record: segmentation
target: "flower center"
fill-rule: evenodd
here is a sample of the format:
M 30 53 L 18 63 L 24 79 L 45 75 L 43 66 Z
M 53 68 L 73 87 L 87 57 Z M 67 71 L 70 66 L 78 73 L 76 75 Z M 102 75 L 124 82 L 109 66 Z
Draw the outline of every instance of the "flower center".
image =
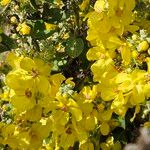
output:
M 123 10 L 121 9 L 117 9 L 116 12 L 116 16 L 121 17 L 123 13 Z
M 38 76 L 39 75 L 39 71 L 35 69 L 32 68 L 32 72 L 31 73 L 34 78 Z
M 66 131 L 67 134 L 72 134 L 71 128 L 69 127 Z
M 31 98 L 32 97 L 32 93 L 31 90 L 27 89 L 25 91 L 25 95 L 27 98 Z
M 34 97 L 36 101 L 37 102 L 43 98 L 44 97 L 43 93 L 42 93 L 38 91 L 34 94 Z
M 67 106 L 64 105 L 61 109 L 62 111 L 67 112 L 68 109 Z

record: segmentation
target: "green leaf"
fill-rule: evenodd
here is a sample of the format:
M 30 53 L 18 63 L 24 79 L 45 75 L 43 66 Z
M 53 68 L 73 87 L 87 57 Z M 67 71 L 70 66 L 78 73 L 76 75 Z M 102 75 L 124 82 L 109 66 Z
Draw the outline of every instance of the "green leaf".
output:
M 9 50 L 10 49 L 6 46 L 4 44 L 0 43 L 0 53 L 4 52 Z
M 16 42 L 12 39 L 6 35 L 2 33 L 1 35 L 2 39 L 2 43 L 0 43 L 0 52 L 9 51 L 7 50 L 15 49 L 17 46 Z
M 82 39 L 80 38 L 71 38 L 67 39 L 66 44 L 65 46 L 67 47 L 65 49 L 67 53 L 70 57 L 74 58 L 78 57 L 82 52 L 84 48 L 84 43 Z
M 45 25 L 43 20 L 38 20 L 38 22 L 37 20 L 33 26 L 33 29 L 31 35 L 32 33 L 32 37 L 33 37 L 37 40 L 42 40 L 47 38 L 53 34 L 53 33 L 57 31 L 55 30 L 53 30 L 49 31 L 45 30 Z
M 35 0 L 30 0 L 31 5 L 36 9 L 38 9 L 38 5 L 37 5 Z
M 55 1 L 53 0 L 44 0 L 49 3 L 53 3 Z
M 44 18 L 42 19 L 49 23 L 56 23 L 60 22 L 62 18 L 63 12 L 61 9 L 57 8 L 50 8 L 49 4 L 48 3 L 44 3 L 42 17 Z
M 120 117 L 118 117 L 118 120 L 120 124 L 120 128 L 121 126 L 124 130 L 126 127 L 125 119 L 124 119 Z
M 38 30 L 44 30 L 45 28 L 44 21 L 43 20 L 39 20 L 35 22 L 34 29 L 37 33 Z
M 55 31 L 56 30 L 49 31 L 43 30 L 45 31 L 42 31 L 36 34 L 36 38 L 39 40 L 42 40 L 47 38 L 51 36 Z

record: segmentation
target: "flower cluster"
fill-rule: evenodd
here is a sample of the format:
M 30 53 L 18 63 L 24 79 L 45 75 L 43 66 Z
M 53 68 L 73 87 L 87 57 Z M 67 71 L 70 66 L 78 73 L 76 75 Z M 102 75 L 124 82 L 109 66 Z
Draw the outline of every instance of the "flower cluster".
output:
M 141 124 L 148 127 L 150 126 L 150 122 L 145 118 L 148 116 L 150 105 L 149 101 L 150 97 L 150 45 L 149 26 L 143 26 L 141 18 L 142 14 L 139 10 L 138 5 L 142 3 L 143 7 L 150 2 L 139 0 L 102 0 L 92 1 L 88 0 L 64 1 L 59 0 L 51 2 L 40 0 L 39 2 L 26 0 L 21 2 L 8 0 L 2 0 L 0 5 L 6 9 L 16 5 L 13 10 L 8 10 L 9 14 L 13 11 L 13 15 L 8 16 L 10 25 L 15 31 L 6 31 L 5 27 L 0 34 L 0 48 L 8 48 L 10 43 L 11 52 L 6 52 L 7 56 L 4 63 L 0 64 L 5 70 L 0 69 L 3 74 L 0 74 L 0 85 L 1 89 L 0 102 L 0 120 L 0 149 L 25 150 L 96 150 L 121 150 L 125 144 L 131 141 L 127 136 L 127 132 L 131 132 L 133 126 L 138 128 Z M 135 122 L 137 116 L 142 120 L 138 126 Z M 148 21 L 146 12 L 143 16 L 144 21 Z M 27 10 L 33 11 L 33 12 L 26 13 Z M 55 50 L 54 54 L 51 50 Z
M 9 123 L 1 122 L 1 130 L 2 134 L 1 138 L 1 142 L 3 145 L 8 144 L 11 148 L 15 149 L 17 148 L 22 149 L 26 148 L 33 149 L 37 149 L 41 147 L 48 149 L 47 147 L 58 149 L 62 148 L 67 149 L 73 147 L 75 142 L 80 142 L 79 148 L 84 149 L 90 147 L 93 149 L 94 147 L 91 140 L 92 136 L 92 132 L 95 128 L 103 135 L 107 135 L 109 132 L 111 127 L 116 127 L 117 125 L 114 120 L 111 120 L 112 112 L 111 110 L 104 110 L 105 106 L 102 104 L 98 104 L 95 100 L 97 92 L 96 86 L 91 89 L 89 86 L 83 88 L 80 93 L 74 92 L 71 90 L 75 85 L 71 78 L 66 80 L 61 86 L 61 84 L 65 79 L 63 75 L 59 74 L 51 75 L 50 76 L 51 66 L 45 63 L 41 59 L 35 58 L 31 59 L 31 58 L 22 56 L 18 56 L 13 53 L 9 53 L 7 57 L 7 63 L 13 68 L 7 75 L 5 81 L 7 86 L 9 87 L 1 97 L 7 101 L 12 105 L 12 111 L 13 119 Z M 53 140 L 50 142 L 46 142 L 46 140 Z
M 140 111 L 140 105 L 146 101 L 150 97 L 149 93 L 150 87 L 149 72 L 150 60 L 148 54 L 149 43 L 148 39 L 143 39 L 139 37 L 135 34 L 138 28 L 134 23 L 134 14 L 135 0 L 126 1 L 122 0 L 121 1 L 103 0 L 97 0 L 94 6 L 95 11 L 89 13 L 88 18 L 88 22 L 89 28 L 87 32 L 88 33 L 87 40 L 89 40 L 92 46 L 88 52 L 87 55 L 88 60 L 95 61 L 91 66 L 91 70 L 93 74 L 93 79 L 97 84 L 98 94 L 102 100 L 109 104 L 108 109 L 120 116 L 124 117 L 128 109 L 136 106 L 135 114 Z M 145 70 L 142 66 L 140 68 L 140 63 L 142 65 L 143 61 L 147 67 Z M 131 40 L 126 37 L 129 32 L 132 36 Z M 144 56 L 143 60 L 139 61 L 143 54 Z M 132 119 L 136 116 L 134 115 Z
M 10 89 L 6 91 L 8 95 L 2 98 L 7 99 L 12 106 L 12 114 L 14 117 L 11 124 L 6 125 L 3 129 L 3 122 L 1 127 L 2 133 L 1 144 L 7 144 L 11 147 L 15 149 L 16 148 L 23 149 L 27 147 L 30 149 L 35 148 L 39 148 L 42 143 L 44 138 L 48 137 L 50 132 L 50 127 L 47 123 L 46 118 L 42 119 L 52 110 L 56 94 L 58 91 L 62 81 L 65 79 L 63 75 L 60 74 L 50 75 L 52 65 L 46 64 L 43 60 L 36 58 L 32 59 L 28 57 L 18 56 L 13 53 L 9 53 L 7 57 L 7 63 L 13 68 L 7 75 L 5 80 L 6 84 Z M 3 134 L 8 134 L 7 136 Z

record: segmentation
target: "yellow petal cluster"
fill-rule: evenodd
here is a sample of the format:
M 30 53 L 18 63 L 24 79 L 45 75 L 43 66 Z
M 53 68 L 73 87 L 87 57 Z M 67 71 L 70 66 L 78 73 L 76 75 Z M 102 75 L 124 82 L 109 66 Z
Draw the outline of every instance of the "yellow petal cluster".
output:
M 7 74 L 6 79 L 6 84 L 10 90 L 7 95 L 7 99 L 13 108 L 14 122 L 2 128 L 2 139 L 1 144 L 8 144 L 11 148 L 15 149 L 17 148 L 22 149 L 26 148 L 31 149 L 39 149 L 43 144 L 43 140 L 48 136 L 51 131 L 51 127 L 52 119 L 46 117 L 49 112 L 53 110 L 52 117 L 55 112 L 60 104 L 55 101 L 56 94 L 59 90 L 62 81 L 65 79 L 63 75 L 59 74 L 51 75 L 51 69 L 52 65 L 46 63 L 42 60 L 38 58 L 34 58 L 32 59 L 28 57 L 20 56 L 12 52 L 10 52 L 7 57 L 7 62 L 13 69 Z M 68 105 L 70 108 L 69 112 L 72 112 L 79 121 L 82 116 L 78 116 L 76 112 L 77 112 L 74 106 L 78 106 L 74 102 L 70 102 Z M 45 116 L 44 120 L 42 118 Z
M 31 27 L 24 22 L 25 23 L 20 23 L 17 27 L 16 29 L 20 34 L 25 35 L 29 35 L 31 30 Z
M 2 0 L 0 3 L 2 3 L 0 4 L 4 6 L 10 3 L 12 1 L 10 0 Z
M 124 117 L 129 107 L 130 108 L 136 107 L 135 112 L 133 118 L 134 119 L 137 113 L 139 113 L 140 109 L 138 109 L 142 103 L 143 103 L 150 97 L 148 90 L 150 89 L 149 74 L 149 58 L 147 57 L 143 62 L 147 63 L 147 70 L 143 70 L 139 68 L 132 68 L 132 55 L 136 55 L 133 59 L 139 59 L 139 53 L 146 52 L 149 47 L 149 44 L 147 40 L 137 43 L 137 49 L 135 49 L 135 46 L 130 43 L 124 38 L 124 34 L 128 32 L 133 35 L 134 40 L 141 39 L 137 36 L 134 36 L 133 32 L 139 28 L 134 25 L 134 14 L 135 0 L 115 0 L 117 1 L 109 0 L 97 0 L 94 6 L 94 11 L 90 12 L 87 16 L 88 20 L 88 24 L 87 39 L 91 44 L 92 47 L 89 50 L 86 55 L 88 60 L 95 62 L 91 65 L 91 69 L 93 76 L 93 80 L 96 84 L 97 88 L 96 89 L 95 100 L 97 96 L 104 102 L 107 109 L 113 112 L 122 117 Z M 107 135 L 110 129 L 109 122 L 101 120 L 100 130 L 103 135 Z M 100 111 L 103 112 L 103 110 Z
M 6 62 L 11 68 L 5 79 L 6 88 L 0 98 L 5 100 L 6 104 L 2 104 L 2 113 L 8 111 L 8 106 L 11 107 L 10 112 L 13 119 L 6 123 L 0 122 L 0 144 L 7 145 L 12 149 L 25 150 L 71 150 L 77 144 L 80 150 L 92 150 L 96 149 L 109 150 L 121 150 L 121 144 L 113 135 L 113 130 L 120 125 L 119 119 L 125 119 L 127 112 L 130 108 L 135 108 L 133 114 L 130 119 L 131 123 L 135 119 L 137 114 L 140 113 L 143 104 L 150 98 L 150 69 L 149 46 L 149 39 L 143 39 L 137 36 L 135 31 L 139 29 L 134 21 L 135 17 L 135 0 L 97 0 L 92 8 L 90 8 L 90 12 L 86 15 L 88 28 L 86 38 L 89 42 L 91 47 L 86 54 L 87 59 L 91 62 L 91 75 L 90 82 L 84 83 L 79 90 L 72 77 L 66 78 L 60 73 L 56 73 L 52 72 L 52 64 L 47 63 L 41 59 L 35 57 L 31 58 L 17 53 L 11 52 L 7 55 Z M 22 35 L 29 35 L 31 31 L 31 27 L 25 22 L 18 24 L 17 31 Z M 89 0 L 83 0 L 79 7 L 80 11 L 84 14 L 91 3 Z M 48 31 L 55 30 L 58 26 L 45 22 L 45 29 Z M 1 5 L 7 5 L 10 1 L 1 1 Z M 58 0 L 55 4 L 62 5 L 62 1 Z M 147 122 L 143 125 L 149 127 L 150 122 Z M 141 67 L 144 62 L 145 68 Z

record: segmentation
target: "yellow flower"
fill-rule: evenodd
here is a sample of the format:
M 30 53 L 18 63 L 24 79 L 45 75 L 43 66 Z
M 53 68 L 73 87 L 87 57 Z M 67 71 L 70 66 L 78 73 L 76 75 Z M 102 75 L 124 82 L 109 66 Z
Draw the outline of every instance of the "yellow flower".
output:
M 117 114 L 123 117 L 125 116 L 127 109 L 126 102 L 127 104 L 127 99 L 125 99 L 122 92 L 120 92 L 113 101 L 111 105 L 111 109 Z
M 51 92 L 51 86 L 47 79 L 48 78 L 46 78 L 42 76 L 37 77 L 39 78 L 34 79 L 34 86 L 33 84 L 34 92 L 34 97 L 33 97 L 36 101 L 36 103 L 40 105 L 40 106 L 44 108 L 48 108 L 52 106 L 49 105 L 51 105 L 51 101 L 55 100 L 54 99 L 54 97 L 52 97 Z
M 28 134 L 29 138 L 26 140 L 28 140 L 30 144 L 29 143 L 28 149 L 39 149 L 40 146 L 41 148 L 43 141 L 44 138 L 45 140 L 46 136 L 47 138 L 51 130 L 51 126 L 48 121 L 45 125 L 42 125 L 42 123 L 36 123 L 32 124 L 31 128 L 28 130 Z
M 92 142 L 88 141 L 90 142 L 87 141 L 86 143 L 82 144 L 79 145 L 80 150 L 94 150 L 94 146 Z
M 111 150 L 109 149 L 114 150 L 121 150 L 122 149 L 121 146 L 120 142 L 118 141 L 115 142 L 114 139 L 114 137 L 110 136 L 112 137 L 108 137 L 106 141 L 106 142 L 101 143 L 100 145 L 102 150 Z
M 17 31 L 19 31 L 19 33 L 23 35 L 27 35 L 30 34 L 31 28 L 32 27 L 28 26 L 25 22 L 23 23 L 18 25 L 17 29 L 16 27 Z
M 148 96 L 148 92 L 146 91 L 150 88 L 147 85 L 146 80 L 147 72 L 143 70 L 135 69 L 131 74 L 123 73 L 119 73 L 116 77 L 116 82 L 119 83 L 118 88 L 119 90 L 123 92 L 124 95 L 127 95 L 124 97 L 128 97 L 128 100 L 127 100 L 130 105 L 134 106 L 144 102 L 146 96 Z M 125 105 L 126 101 L 126 99 L 124 102 L 123 98 L 124 99 L 121 95 L 117 98 L 122 99 L 122 104 L 124 103 Z M 119 104 L 118 101 L 120 101 L 116 99 L 115 101 Z
M 29 76 L 27 71 L 26 71 L 22 69 L 16 69 L 18 70 L 14 70 L 8 73 L 6 77 L 6 83 L 8 87 L 12 89 L 16 92 L 18 91 L 18 94 L 22 94 L 20 93 L 19 92 L 23 89 L 25 88 L 23 87 L 29 86 L 33 84 L 32 77 L 33 76 Z
M 6 82 L 7 86 L 15 91 L 15 93 L 11 98 L 11 102 L 13 105 L 17 114 L 23 112 L 32 108 L 36 103 L 36 102 L 33 97 L 34 96 L 33 81 L 29 75 L 28 77 L 26 73 L 24 70 L 20 69 L 13 71 L 8 74 L 6 78 Z
M 101 82 L 104 78 L 106 79 L 113 78 L 118 72 L 114 67 L 114 63 L 113 61 L 108 54 L 107 52 L 102 58 L 94 63 L 91 67 L 91 69 L 93 73 L 94 77 L 93 76 L 94 81 Z M 110 71 L 111 73 L 111 74 L 109 73 Z
M 50 31 L 51 30 L 55 30 L 57 26 L 53 24 L 47 23 L 46 22 L 44 23 L 45 25 L 46 30 Z
M 32 76 L 29 76 L 27 71 L 26 71 L 22 69 L 18 69 L 9 73 L 6 78 L 6 83 L 9 88 L 13 89 L 15 93 L 15 95 L 11 97 L 11 101 L 17 113 L 20 113 L 26 110 L 28 110 L 34 107 L 36 105 L 34 104 L 39 104 L 40 106 L 45 108 L 50 106 L 50 101 L 54 99 L 54 98 L 50 96 L 51 88 L 49 81 L 45 78 L 41 76 L 40 76 L 37 78 L 33 79 Z
M 60 95 L 59 92 L 56 97 L 56 98 L 58 101 L 58 105 L 57 105 L 59 109 L 63 111 L 64 112 L 69 113 L 69 112 L 71 113 L 73 118 L 75 118 L 76 121 L 80 121 L 82 118 L 82 112 L 79 106 L 73 99 L 69 98 L 64 95 Z
M 149 45 L 147 41 L 143 41 L 139 44 L 138 51 L 141 52 L 146 51 L 149 47 Z
M 76 140 L 76 135 L 74 129 L 71 127 L 67 127 L 69 128 L 66 128 L 64 133 L 62 134 L 60 138 L 60 142 L 59 145 L 63 147 L 65 149 L 67 149 L 72 146 L 73 148 L 74 143 Z
M 59 145 L 63 147 L 65 149 L 67 149 L 71 146 L 73 146 L 75 141 L 79 141 L 80 144 L 81 142 L 81 144 L 86 142 L 88 137 L 88 133 L 83 129 L 79 126 L 77 126 L 74 122 L 73 120 L 73 123 L 71 125 L 67 125 L 60 136 L 59 134 L 60 137 L 60 140 Z
M 131 51 L 129 47 L 125 45 L 126 46 L 121 46 L 120 48 L 121 54 L 123 61 L 123 62 L 125 65 L 129 65 L 129 64 L 131 60 Z
M 106 45 L 107 48 L 112 48 L 116 49 L 115 46 L 119 44 L 118 43 L 114 43 L 109 40 L 110 39 L 115 36 L 117 38 L 118 34 L 120 36 L 123 34 L 125 27 L 130 25 L 131 27 L 130 23 L 132 23 L 133 19 L 134 19 L 132 11 L 135 6 L 135 1 L 133 0 L 132 1 L 128 0 L 124 1 L 125 0 L 118 1 L 120 0 L 113 1 L 109 0 L 107 1 L 101 0 L 97 0 L 94 6 L 95 11 L 91 12 L 87 15 L 88 19 L 88 26 L 89 28 L 87 32 L 87 40 L 89 40 L 93 46 L 93 43 L 97 45 L 101 42 Z
M 82 10 L 80 11 L 85 11 L 88 7 L 90 3 L 90 0 L 83 0 L 82 4 L 79 5 L 79 8 Z
M 56 129 L 57 127 L 58 126 L 65 126 L 69 120 L 69 113 L 61 110 L 61 109 L 57 110 L 53 110 L 51 115 L 51 119 L 53 123 L 55 126 Z M 53 109 L 55 108 L 54 106 Z
M 12 149 L 16 149 L 18 148 L 23 149 L 22 145 L 23 147 L 23 144 L 26 148 L 27 144 L 27 143 L 21 139 L 19 138 L 18 134 L 19 134 L 16 128 L 15 124 L 6 124 L 4 125 L 6 126 L 2 127 L 1 132 L 1 136 L 4 137 L 4 138 L 1 143 L 2 144 L 6 145 L 6 144 L 10 146 Z
M 14 96 L 15 93 L 14 90 L 10 89 L 9 90 L 7 89 L 5 90 L 4 91 L 1 95 L 0 93 L 0 98 L 1 100 L 10 101 L 11 97 Z
M 126 73 L 120 72 L 122 73 L 119 73 L 116 77 L 116 83 L 120 84 L 118 85 L 118 89 L 124 93 L 126 93 L 130 91 L 134 86 L 134 84 L 133 84 L 131 75 Z
M 138 56 L 140 54 L 135 50 L 133 51 L 132 52 L 132 56 L 135 60 Z
M 109 145 L 106 143 L 102 142 L 100 145 L 101 149 L 104 150 L 110 150 Z
M 81 92 L 85 98 L 85 101 L 90 102 L 92 102 L 95 98 L 97 94 L 97 91 L 96 86 L 93 86 L 92 88 L 89 86 L 85 86 L 81 91 Z
M 0 4 L 4 6 L 10 3 L 12 1 L 10 0 L 2 0 L 0 3 L 2 3 Z
M 112 110 L 109 109 L 104 111 L 101 113 L 101 121 L 105 122 L 106 120 L 107 122 L 111 120 L 112 114 L 113 113 Z
M 148 121 L 144 123 L 144 127 L 150 128 L 150 121 Z
M 94 130 L 96 125 L 97 121 L 95 116 L 89 115 L 91 116 L 88 116 L 84 119 L 86 120 L 82 120 L 84 121 L 85 129 L 89 131 Z
M 86 55 L 88 60 L 91 60 L 89 61 L 94 60 L 98 60 L 104 57 L 105 57 L 105 52 L 106 52 L 103 45 L 95 47 L 93 47 L 89 49 Z
M 17 18 L 14 16 L 13 15 L 10 19 L 10 22 L 13 24 L 17 24 L 18 22 Z
M 117 0 L 115 1 L 109 0 L 108 4 L 109 6 L 109 15 L 114 17 L 113 19 L 117 18 L 116 19 L 116 23 L 120 23 L 118 24 L 122 23 L 124 25 L 129 25 L 131 22 L 133 18 L 133 15 L 132 10 L 134 9 L 135 5 L 135 0 Z
M 64 82 L 67 84 L 71 85 L 73 88 L 75 85 L 75 84 L 72 80 L 74 79 L 71 77 L 69 78 Z
M 9 52 L 6 59 L 6 63 L 8 63 L 13 69 L 16 68 L 14 69 L 20 68 L 20 62 L 23 57 L 19 57 L 13 52 Z
M 105 79 L 106 78 L 102 79 L 100 84 L 96 85 L 99 87 L 97 87 L 99 92 L 100 92 L 100 94 L 101 98 L 105 101 L 109 101 L 113 100 L 117 96 L 119 92 L 118 85 L 115 83 L 113 78 L 111 79 L 107 78 Z
M 51 69 L 51 65 L 47 64 L 42 60 L 37 58 L 32 59 L 28 57 L 24 57 L 21 61 L 20 63 L 20 67 L 25 70 L 29 72 L 28 73 L 34 77 L 35 79 L 35 77 L 44 76 L 49 76 L 50 74 Z
M 132 94 L 129 100 L 130 100 L 130 104 L 134 106 L 135 105 L 137 105 L 144 102 L 145 100 L 145 95 L 143 90 L 143 86 L 141 85 L 135 85 L 132 91 Z
M 6 82 L 7 86 L 13 90 L 15 95 L 11 96 L 11 101 L 15 109 L 16 113 L 20 113 L 30 109 L 34 107 L 35 104 L 39 104 L 40 106 L 44 108 L 49 109 L 51 108 L 51 105 L 58 91 L 62 81 L 64 80 L 64 76 L 60 74 L 56 74 L 52 76 L 50 76 L 51 66 L 45 63 L 43 60 L 35 58 L 33 59 L 26 57 L 17 57 L 14 53 L 10 53 L 7 58 L 7 62 L 14 68 L 11 72 L 9 72 L 6 78 Z M 22 103 L 21 107 L 19 105 Z
M 100 13 L 106 9 L 106 6 L 107 4 L 105 0 L 97 0 L 94 6 L 94 10 L 99 13 Z
M 57 92 L 58 92 L 62 82 L 66 79 L 65 78 L 61 73 L 57 73 L 59 74 L 55 74 L 50 76 L 49 77 L 48 79 L 51 86 L 51 97 L 55 97 Z
M 100 125 L 100 132 L 103 133 L 101 134 L 105 136 L 109 134 L 110 130 L 110 127 L 108 123 L 104 122 Z
M 94 105 L 93 105 L 92 101 L 86 100 L 85 96 L 83 95 L 82 90 L 81 90 L 79 94 L 75 93 L 73 96 L 73 99 L 75 99 L 78 105 L 79 105 L 82 112 L 86 117 L 85 118 L 92 114 L 93 109 Z M 83 117 L 82 118 L 83 120 Z
M 87 110 L 89 109 L 87 106 L 89 105 L 83 105 L 83 106 L 85 110 L 84 110 L 81 108 L 83 115 L 82 120 L 81 120 L 78 122 L 76 122 L 77 126 L 79 126 L 79 127 L 84 129 L 84 130 L 88 132 L 94 130 L 98 122 L 97 118 L 98 114 L 97 110 L 96 110 L 92 108 L 91 110 Z M 84 103 L 87 104 L 91 104 L 89 103 Z M 86 106 L 88 108 L 85 108 Z M 85 111 L 86 110 L 88 111 Z
M 22 118 L 20 119 L 31 121 L 35 122 L 33 121 L 39 121 L 41 119 L 42 115 L 42 107 L 39 105 L 35 105 L 33 108 L 25 112 L 26 113 L 21 115 Z

